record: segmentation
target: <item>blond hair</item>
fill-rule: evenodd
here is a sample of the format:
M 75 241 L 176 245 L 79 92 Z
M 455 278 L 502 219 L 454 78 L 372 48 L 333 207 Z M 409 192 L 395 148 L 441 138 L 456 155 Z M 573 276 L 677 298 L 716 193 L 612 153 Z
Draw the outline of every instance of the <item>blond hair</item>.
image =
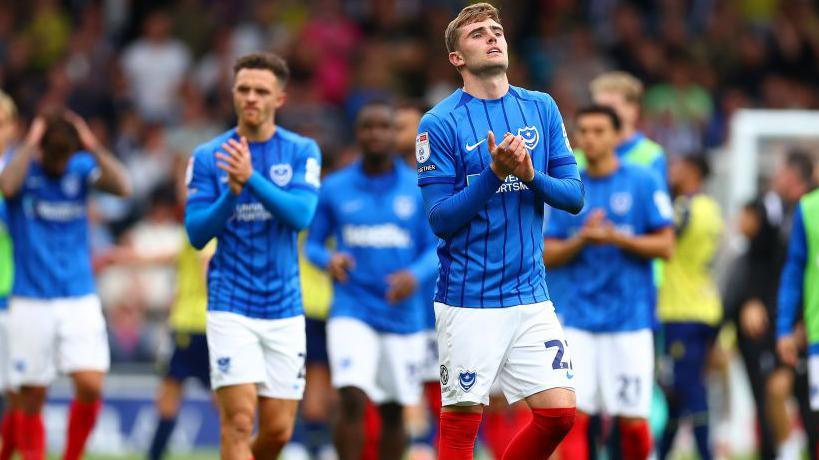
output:
M 450 22 L 445 31 L 445 42 L 448 52 L 452 52 L 456 50 L 458 41 L 460 37 L 459 29 L 466 25 L 490 19 L 500 23 L 499 9 L 488 3 L 483 2 L 467 6 L 461 10 L 457 17 Z
M 634 104 L 640 104 L 643 96 L 644 88 L 642 83 L 635 77 L 627 72 L 619 71 L 612 71 L 600 75 L 590 82 L 589 86 L 592 94 L 597 94 L 605 92 L 615 92 L 623 95 L 624 99 L 628 102 Z
M 4 113 L 8 116 L 11 121 L 17 118 L 17 108 L 14 102 L 10 96 L 6 93 L 0 90 L 0 112 Z

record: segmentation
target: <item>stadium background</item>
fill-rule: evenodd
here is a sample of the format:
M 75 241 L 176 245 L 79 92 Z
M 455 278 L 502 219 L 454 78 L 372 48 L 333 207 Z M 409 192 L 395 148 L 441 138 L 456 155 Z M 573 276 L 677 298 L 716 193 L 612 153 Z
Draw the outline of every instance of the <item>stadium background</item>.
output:
M 175 247 L 182 233 L 176 185 L 193 146 L 233 124 L 230 86 L 234 57 L 259 49 L 273 50 L 288 59 L 293 75 L 284 109 L 276 116 L 279 124 L 315 138 L 322 148 L 326 173 L 356 157 L 351 120 L 365 101 L 386 98 L 432 105 L 456 88 L 460 80 L 446 59 L 442 30 L 465 2 L 454 0 L 289 0 L 267 1 L 181 0 L 176 2 L 113 0 L 0 1 L 0 86 L 14 98 L 21 112 L 21 134 L 30 118 L 45 106 L 66 105 L 88 119 L 96 134 L 125 162 L 136 192 L 127 201 L 99 195 L 93 199 L 93 249 L 109 330 L 114 370 L 107 386 L 107 405 L 91 449 L 112 454 L 144 449 L 153 430 L 154 365 L 169 348 L 165 321 L 174 290 L 174 267 L 136 268 L 120 265 L 123 247 L 147 256 Z M 553 94 L 569 126 L 575 109 L 588 101 L 587 82 L 604 70 L 623 69 L 639 77 L 646 85 L 642 128 L 673 156 L 707 152 L 719 166 L 715 184 L 732 175 L 728 156 L 732 115 L 743 109 L 816 109 L 819 104 L 819 2 L 775 0 L 647 0 L 630 2 L 614 0 L 497 0 L 512 53 L 510 82 Z M 218 435 L 206 392 L 192 390 L 174 445 L 178 451 L 212 444 Z M 58 385 L 48 409 L 49 442 L 54 450 L 61 443 L 67 389 Z M 762 145 L 759 149 L 783 153 L 791 144 L 780 140 Z M 734 431 L 753 429 L 745 414 Z M 818 155 L 817 142 L 800 141 Z

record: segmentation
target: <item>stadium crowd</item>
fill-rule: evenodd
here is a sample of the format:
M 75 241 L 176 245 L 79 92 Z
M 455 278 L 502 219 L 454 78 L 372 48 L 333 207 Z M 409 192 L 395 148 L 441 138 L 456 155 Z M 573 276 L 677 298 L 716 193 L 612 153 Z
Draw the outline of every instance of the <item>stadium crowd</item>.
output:
M 446 50 L 441 31 L 463 5 L 461 1 L 390 0 L 236 1 L 211 0 L 149 1 L 37 0 L 29 3 L 13 2 L 0 8 L 0 88 L 11 96 L 19 111 L 19 139 L 34 115 L 49 107 L 66 106 L 87 120 L 95 136 L 125 165 L 134 191 L 128 199 L 100 195 L 91 200 L 92 248 L 114 365 L 154 363 L 167 345 L 166 321 L 176 290 L 175 255 L 183 237 L 182 210 L 185 167 L 194 147 L 236 123 L 231 93 L 234 63 L 238 57 L 263 48 L 284 56 L 292 71 L 285 104 L 277 113 L 276 123 L 318 141 L 322 154 L 322 175 L 353 162 L 358 153 L 354 132 L 358 111 L 369 102 L 386 100 L 430 107 L 461 85 L 457 74 L 445 60 Z M 511 54 L 510 83 L 551 93 L 571 131 L 575 112 L 590 102 L 589 82 L 606 70 L 626 70 L 645 85 L 640 129 L 660 144 L 670 158 L 701 154 L 726 144 L 731 115 L 741 108 L 819 108 L 819 3 L 806 1 L 570 1 L 499 1 Z M 770 279 L 760 264 L 773 254 L 785 258 L 781 239 L 790 226 L 771 223 L 769 202 L 764 197 L 748 205 L 740 217 L 741 231 L 753 242 L 734 270 L 757 270 L 760 279 Z M 725 300 L 728 318 L 738 322 L 741 338 L 757 339 L 762 324 L 774 323 L 775 285 L 764 292 L 743 292 L 736 285 Z M 810 162 L 795 154 L 780 175 L 793 174 L 772 185 L 787 211 L 810 186 Z M 740 348 L 746 360 L 759 360 L 766 350 Z M 753 388 L 758 407 L 764 407 L 765 388 Z M 793 190 L 793 179 L 801 182 L 801 190 Z M 761 437 L 784 438 L 767 432 Z M 769 397 L 785 398 L 774 390 Z

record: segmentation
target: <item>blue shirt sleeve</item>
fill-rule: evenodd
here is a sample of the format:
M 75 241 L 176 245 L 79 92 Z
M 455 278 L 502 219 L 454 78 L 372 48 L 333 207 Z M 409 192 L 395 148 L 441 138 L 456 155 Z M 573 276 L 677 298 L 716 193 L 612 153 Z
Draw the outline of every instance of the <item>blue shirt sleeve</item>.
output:
M 660 183 L 660 179 L 652 172 L 649 174 L 644 174 L 642 179 L 643 189 L 641 193 L 642 197 L 650 197 L 650 199 L 641 199 L 640 202 L 644 204 L 647 218 L 646 227 L 648 232 L 652 232 L 662 228 L 672 226 L 674 222 L 673 206 L 664 186 Z
M 668 183 L 667 160 L 666 156 L 663 151 L 658 157 L 654 159 L 650 166 L 657 176 L 664 190 L 668 191 Z
M 794 215 L 788 250 L 788 256 L 782 271 L 778 295 L 778 311 L 776 329 L 778 338 L 793 334 L 793 327 L 802 303 L 805 267 L 807 263 L 807 240 L 802 209 L 800 204 Z
M 419 247 L 419 257 L 411 265 L 409 269 L 420 283 L 434 282 L 437 275 L 438 264 L 437 249 L 437 238 L 435 237 L 429 224 L 423 213 L 419 213 L 416 241 L 418 241 Z M 419 195 L 419 205 L 423 206 L 423 200 Z
M 316 191 L 309 186 L 301 187 L 286 191 L 280 188 L 271 181 L 262 176 L 258 171 L 254 171 L 246 185 L 250 191 L 272 215 L 297 231 L 301 231 L 309 225 L 317 208 L 318 198 Z
M 455 164 L 455 156 L 456 152 L 454 141 L 455 137 L 450 127 L 443 122 L 439 117 L 428 112 L 420 121 L 416 142 L 416 156 L 418 172 L 418 184 L 422 186 L 430 184 L 454 184 L 456 179 Z
M 331 204 L 327 196 L 327 189 L 323 189 L 320 194 L 319 200 L 315 216 L 308 232 L 307 239 L 305 246 L 305 254 L 310 261 L 318 267 L 325 270 L 329 267 L 329 263 L 332 256 L 331 251 L 327 249 L 326 242 L 332 231 L 335 226 Z
M 214 161 L 213 153 L 209 152 L 205 149 L 197 148 L 188 163 L 186 174 L 187 198 L 186 203 L 189 207 L 192 203 L 213 203 L 220 195 L 217 185 L 218 176 Z
M 185 214 L 185 227 L 191 244 L 198 249 L 202 248 L 213 238 L 218 236 L 224 228 L 233 211 L 236 201 L 236 196 L 228 190 L 220 193 L 216 184 L 217 176 L 215 169 L 212 152 L 198 147 L 189 161 L 186 173 L 187 195 Z
M 502 182 L 492 171 L 488 165 L 478 177 L 471 181 L 469 186 L 456 193 L 454 191 L 454 183 L 437 183 L 433 182 L 421 187 L 424 203 L 429 222 L 435 234 L 443 239 L 465 225 L 480 211 L 488 200 L 496 193 Z
M 310 139 L 304 146 L 294 160 L 293 169 L 293 178 L 290 183 L 290 188 L 302 188 L 316 192 L 320 186 L 321 162 L 321 152 L 316 142 Z

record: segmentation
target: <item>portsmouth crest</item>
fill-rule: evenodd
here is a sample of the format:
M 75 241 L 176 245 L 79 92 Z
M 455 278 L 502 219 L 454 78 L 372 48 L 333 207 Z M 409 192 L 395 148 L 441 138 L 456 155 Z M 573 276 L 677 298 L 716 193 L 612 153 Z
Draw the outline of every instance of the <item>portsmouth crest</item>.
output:
M 405 220 L 411 217 L 415 212 L 416 208 L 415 201 L 411 197 L 402 195 L 395 198 L 393 205 L 393 209 L 397 217 L 401 219 Z
M 527 126 L 529 127 L 519 128 L 517 134 L 523 138 L 525 147 L 530 151 L 531 151 L 536 147 L 539 142 L 539 132 L 535 126 Z
M 477 378 L 477 374 L 476 371 L 471 371 L 465 370 L 459 372 L 459 377 L 458 382 L 460 386 L 464 392 L 469 392 L 476 382 Z
M 221 373 L 225 374 L 229 372 L 231 360 L 230 357 L 220 357 L 218 358 L 217 359 L 217 364 L 218 368 Z
M 274 183 L 280 187 L 284 187 L 291 181 L 293 174 L 292 168 L 290 164 L 282 163 L 284 164 L 277 164 L 270 167 L 269 175 L 271 179 Z
M 610 200 L 610 207 L 614 213 L 620 215 L 624 215 L 628 213 L 632 206 L 633 201 L 631 193 L 625 192 L 616 192 L 611 195 Z
M 61 182 L 61 187 L 64 194 L 70 197 L 76 196 L 79 192 L 80 188 L 80 179 L 77 175 L 73 174 L 66 174 Z

